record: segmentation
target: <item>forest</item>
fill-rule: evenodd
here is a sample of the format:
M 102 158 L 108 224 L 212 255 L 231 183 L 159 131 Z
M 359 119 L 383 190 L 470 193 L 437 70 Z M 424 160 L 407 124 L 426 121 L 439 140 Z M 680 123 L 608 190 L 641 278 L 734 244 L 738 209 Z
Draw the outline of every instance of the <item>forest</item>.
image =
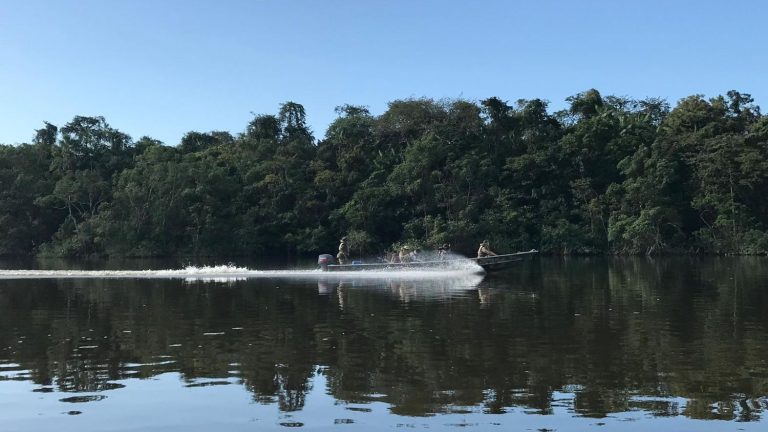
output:
M 685 97 L 673 107 L 664 99 L 605 96 L 592 89 L 567 98 L 568 108 L 550 113 L 547 101 L 537 99 L 508 102 L 495 97 L 479 101 L 416 98 L 392 101 L 382 115 L 373 115 L 366 106 L 337 106 L 337 116 L 321 140 L 308 128 L 304 106 L 294 102 L 282 103 L 277 114 L 255 115 L 242 133 L 189 131 L 175 146 L 144 136 L 136 140 L 107 123 L 106 118 L 77 116 L 61 127 L 46 122 L 31 134 L 31 143 L 0 146 L 0 255 L 75 257 L 247 256 L 297 256 L 336 251 L 339 237 L 347 235 L 354 255 L 374 255 L 405 244 L 427 249 L 449 242 L 454 250 L 470 255 L 482 239 L 489 239 L 497 253 L 534 249 L 550 254 L 765 254 L 768 250 L 768 121 L 750 95 L 736 91 L 708 99 L 700 95 Z

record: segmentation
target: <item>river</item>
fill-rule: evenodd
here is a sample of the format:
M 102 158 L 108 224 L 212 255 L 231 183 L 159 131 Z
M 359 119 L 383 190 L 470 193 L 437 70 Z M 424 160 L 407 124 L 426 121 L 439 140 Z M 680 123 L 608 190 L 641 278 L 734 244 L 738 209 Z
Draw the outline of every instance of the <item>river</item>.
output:
M 248 273 L 257 267 L 230 265 L 210 271 L 198 266 L 178 275 L 55 274 L 41 277 L 47 267 L 23 278 L 8 272 L 20 268 L 16 262 L 0 264 L 0 349 L 0 419 L 3 431 L 236 431 L 301 429 L 308 430 L 470 430 L 625 431 L 666 430 L 717 431 L 766 431 L 768 408 L 768 258 L 569 259 L 540 257 L 497 275 L 429 274 L 327 275 L 316 272 Z M 136 269 L 162 270 L 164 264 L 143 262 Z M 82 268 L 95 272 L 99 266 L 83 264 Z

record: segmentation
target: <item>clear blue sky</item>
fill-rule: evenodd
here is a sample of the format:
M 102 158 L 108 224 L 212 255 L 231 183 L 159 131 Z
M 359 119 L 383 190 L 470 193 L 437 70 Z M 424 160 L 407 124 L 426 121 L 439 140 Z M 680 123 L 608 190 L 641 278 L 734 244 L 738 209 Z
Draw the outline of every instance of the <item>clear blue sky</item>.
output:
M 0 144 L 28 142 L 45 120 L 61 127 L 76 115 L 104 116 L 110 124 L 137 139 L 145 134 L 174 146 L 187 131 L 224 130 L 240 134 L 255 114 L 277 114 L 281 102 L 294 101 L 303 104 L 316 137 L 322 138 L 329 123 L 335 118 L 334 107 L 344 104 L 366 105 L 378 116 L 392 100 L 413 97 L 483 99 L 493 95 L 512 102 L 521 98 L 547 98 L 555 110 L 565 106 L 564 98 L 592 87 L 606 94 L 635 97 L 664 97 L 674 104 L 679 98 L 698 93 L 711 97 L 733 89 L 752 94 L 758 104 L 768 106 L 768 2 L 757 0 L 738 1 L 686 0 L 462 1 L 440 0 L 261 0 L 0 0 Z

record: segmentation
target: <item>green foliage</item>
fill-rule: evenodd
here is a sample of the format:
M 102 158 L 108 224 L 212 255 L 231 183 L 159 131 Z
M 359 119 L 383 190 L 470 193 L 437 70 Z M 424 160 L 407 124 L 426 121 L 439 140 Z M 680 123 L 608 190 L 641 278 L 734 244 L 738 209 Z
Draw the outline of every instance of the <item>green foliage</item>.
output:
M 307 125 L 305 107 L 295 102 L 282 103 L 277 114 L 258 114 L 237 137 L 227 132 L 188 132 L 175 147 L 144 136 L 136 142 L 100 117 L 77 117 L 61 128 L 46 122 L 35 134 L 31 145 L 0 147 L 0 254 L 153 256 L 164 255 L 286 255 L 335 251 L 339 237 L 347 234 L 354 254 L 374 255 L 401 243 L 430 248 L 449 242 L 458 253 L 473 254 L 479 240 L 488 238 L 500 253 L 531 249 L 560 254 L 585 253 L 649 254 L 678 252 L 754 254 L 768 251 L 768 121 L 749 95 L 735 91 L 707 100 L 697 94 L 680 100 L 672 110 L 664 100 L 605 96 L 593 89 L 569 97 L 570 108 L 551 115 L 544 100 L 534 99 L 509 103 L 496 97 L 480 101 L 415 99 L 395 100 L 377 117 L 364 106 L 341 105 L 324 138 L 317 141 Z
M 43 208 L 35 204 L 37 198 L 49 194 L 53 189 L 55 182 L 49 170 L 51 156 L 48 142 L 40 141 L 36 145 L 0 146 L 0 255 L 21 255 L 35 253 L 43 243 L 49 240 L 56 230 L 63 215 L 56 209 Z

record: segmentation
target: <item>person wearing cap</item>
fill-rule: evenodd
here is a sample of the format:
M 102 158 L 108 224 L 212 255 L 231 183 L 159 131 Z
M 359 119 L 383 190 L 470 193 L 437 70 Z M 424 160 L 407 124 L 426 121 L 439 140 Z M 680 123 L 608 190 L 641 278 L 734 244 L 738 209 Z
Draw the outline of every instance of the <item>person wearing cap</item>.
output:
M 491 256 L 496 256 L 497 254 L 490 249 L 488 240 L 484 240 L 480 245 L 478 250 L 477 257 L 480 258 Z
M 340 265 L 348 264 L 349 258 L 349 246 L 347 242 L 347 237 L 345 236 L 341 238 L 337 256 L 336 257 Z

